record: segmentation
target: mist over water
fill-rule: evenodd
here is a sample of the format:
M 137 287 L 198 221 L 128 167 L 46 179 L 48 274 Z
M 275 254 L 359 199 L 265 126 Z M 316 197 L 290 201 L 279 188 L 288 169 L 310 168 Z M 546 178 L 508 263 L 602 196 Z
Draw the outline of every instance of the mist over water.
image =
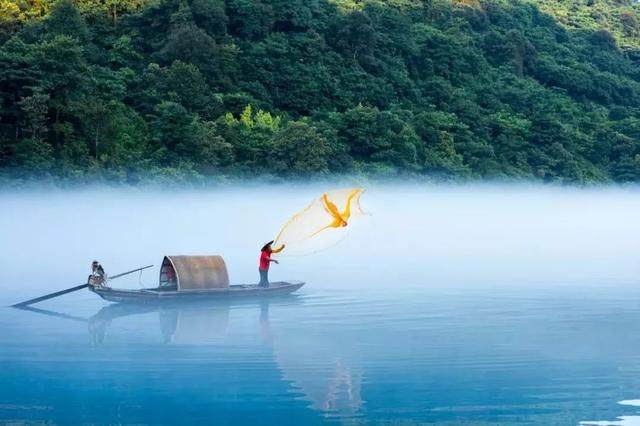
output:
M 281 256 L 281 264 L 272 266 L 271 280 L 302 280 L 308 283 L 297 296 L 265 302 L 132 310 L 109 304 L 84 290 L 36 306 L 69 316 L 65 318 L 0 307 L 0 421 L 51 421 L 55 423 L 171 423 L 213 421 L 223 423 L 299 424 L 328 422 L 359 423 L 391 421 L 490 424 L 542 423 L 571 424 L 636 415 L 637 407 L 616 402 L 640 398 L 638 321 L 639 307 L 640 192 L 634 188 L 581 189 L 531 186 L 426 186 L 391 184 L 368 187 L 360 202 L 369 216 L 355 224 L 345 240 L 325 251 L 302 257 Z M 151 263 L 155 268 L 113 281 L 114 288 L 156 287 L 162 256 L 180 254 L 220 254 L 225 258 L 232 283 L 256 283 L 259 248 L 276 235 L 283 222 L 329 187 L 273 185 L 193 191 L 97 188 L 0 194 L 0 304 L 6 305 L 85 282 L 92 259 L 98 259 L 111 275 Z
M 355 225 L 349 237 L 336 246 L 311 256 L 289 258 L 273 270 L 274 276 L 313 280 L 313 286 L 323 288 L 339 281 L 354 280 L 348 285 L 370 288 L 395 282 L 394 286 L 415 285 L 437 285 L 440 279 L 468 282 L 488 279 L 495 283 L 517 285 L 551 280 L 560 283 L 572 279 L 601 278 L 611 281 L 635 280 L 640 271 L 636 255 L 640 247 L 639 194 L 637 190 L 613 189 L 582 190 L 561 188 L 476 186 L 458 187 L 389 186 L 369 187 L 361 201 L 369 217 Z M 130 189 L 96 189 L 70 192 L 3 194 L 0 199 L 0 257 L 4 271 L 0 284 L 12 293 L 52 288 L 49 282 L 84 281 L 92 258 L 97 258 L 113 273 L 141 265 L 158 263 L 164 254 L 222 254 L 227 262 L 233 282 L 256 281 L 256 259 L 261 245 L 273 237 L 289 217 L 326 189 L 318 186 L 276 187 L 236 188 L 206 191 L 170 191 Z M 137 287 L 137 276 L 119 281 L 123 285 Z M 154 273 L 145 272 L 144 277 L 152 286 L 156 280 Z

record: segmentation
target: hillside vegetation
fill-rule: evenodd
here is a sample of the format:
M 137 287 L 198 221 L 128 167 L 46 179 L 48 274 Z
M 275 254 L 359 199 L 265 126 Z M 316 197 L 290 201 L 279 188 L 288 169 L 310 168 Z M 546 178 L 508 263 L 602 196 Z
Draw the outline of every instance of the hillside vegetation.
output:
M 629 0 L 518 0 L 225 0 L 0 0 L 0 175 L 8 179 L 45 178 L 83 180 L 108 179 L 133 183 L 142 179 L 197 180 L 209 176 L 278 176 L 286 178 L 345 173 L 382 176 L 426 175 L 439 178 L 520 179 L 567 182 L 640 181 L 640 5 Z

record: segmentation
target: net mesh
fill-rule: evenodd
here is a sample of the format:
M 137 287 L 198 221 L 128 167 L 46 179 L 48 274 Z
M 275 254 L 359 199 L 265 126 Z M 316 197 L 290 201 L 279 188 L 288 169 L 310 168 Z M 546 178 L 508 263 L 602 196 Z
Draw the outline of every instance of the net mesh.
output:
M 314 200 L 302 210 L 292 216 L 282 227 L 273 244 L 273 248 L 277 250 L 284 245 L 283 255 L 304 255 L 323 250 L 336 244 L 345 237 L 352 227 L 350 221 L 364 215 L 360 205 L 360 197 L 364 190 L 360 188 L 334 190 L 326 192 Z

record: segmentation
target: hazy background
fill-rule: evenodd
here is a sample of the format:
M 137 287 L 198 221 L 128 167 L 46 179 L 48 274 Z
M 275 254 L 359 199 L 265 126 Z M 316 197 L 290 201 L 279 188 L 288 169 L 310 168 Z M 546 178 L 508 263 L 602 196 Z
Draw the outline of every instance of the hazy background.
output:
M 272 269 L 272 278 L 309 280 L 309 289 L 340 285 L 403 287 L 417 284 L 431 286 L 466 284 L 525 286 L 544 281 L 562 285 L 575 280 L 635 282 L 640 273 L 637 254 L 640 247 L 639 194 L 637 189 L 585 189 L 513 186 L 368 186 L 361 203 L 370 216 L 356 224 L 348 238 L 333 248 L 311 256 L 286 258 Z M 329 187 L 310 186 L 290 187 L 285 185 L 244 189 L 235 187 L 205 191 L 114 189 L 58 190 L 0 194 L 0 286 L 4 298 L 33 295 L 52 288 L 52 283 L 82 283 L 86 278 L 91 260 L 99 259 L 111 275 L 150 263 L 157 266 L 143 274 L 142 283 L 146 286 L 156 286 L 158 266 L 165 254 L 223 254 L 233 283 L 255 282 L 259 247 L 276 235 L 283 221 Z M 120 287 L 139 288 L 137 274 L 117 281 Z

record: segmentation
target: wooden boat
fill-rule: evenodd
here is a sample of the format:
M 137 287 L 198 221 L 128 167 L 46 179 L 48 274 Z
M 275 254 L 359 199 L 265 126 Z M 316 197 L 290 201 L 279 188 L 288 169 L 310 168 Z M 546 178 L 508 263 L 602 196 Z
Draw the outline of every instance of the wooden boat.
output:
M 165 256 L 160 271 L 159 287 L 133 290 L 112 288 L 107 285 L 97 286 L 89 286 L 90 290 L 104 299 L 112 302 L 139 303 L 152 303 L 170 301 L 189 301 L 246 297 L 264 297 L 288 294 L 294 292 L 303 286 L 304 282 L 297 281 L 287 282 L 273 282 L 267 287 L 261 287 L 256 284 L 229 285 L 228 273 L 223 259 L 219 256 Z
M 294 281 L 296 282 L 276 282 L 270 283 L 270 286 L 265 288 L 257 285 L 231 285 L 225 289 L 209 289 L 185 291 L 170 291 L 157 288 L 133 290 L 125 289 L 116 289 L 108 287 L 95 287 L 89 289 L 107 301 L 122 303 L 123 302 L 148 303 L 167 301 L 178 301 L 201 300 L 206 298 L 249 297 L 260 297 L 282 295 L 294 292 L 303 286 L 303 282 Z

